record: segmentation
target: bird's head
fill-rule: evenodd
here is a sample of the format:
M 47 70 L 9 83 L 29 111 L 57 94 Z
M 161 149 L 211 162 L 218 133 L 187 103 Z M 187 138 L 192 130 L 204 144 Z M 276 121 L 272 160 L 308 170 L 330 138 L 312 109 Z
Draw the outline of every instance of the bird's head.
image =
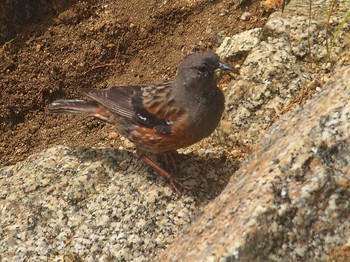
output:
M 224 73 L 227 72 L 239 73 L 237 69 L 233 68 L 228 65 L 221 62 L 219 57 L 216 53 L 207 51 L 205 52 L 198 52 L 192 53 L 186 57 L 182 63 L 180 64 L 177 76 L 181 78 L 192 78 L 196 79 L 200 78 L 204 80 L 207 78 L 211 79 L 215 73 L 221 75 L 223 71 Z

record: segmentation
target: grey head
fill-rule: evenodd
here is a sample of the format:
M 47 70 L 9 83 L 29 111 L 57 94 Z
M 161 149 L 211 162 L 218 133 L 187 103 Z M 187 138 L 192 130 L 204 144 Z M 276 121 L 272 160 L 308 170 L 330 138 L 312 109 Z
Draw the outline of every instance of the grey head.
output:
M 207 51 L 205 52 L 196 52 L 188 55 L 180 65 L 178 71 L 177 75 L 175 80 L 180 87 L 184 87 L 188 91 L 199 88 L 203 90 L 204 89 L 211 89 L 216 88 L 216 81 L 215 70 L 219 69 L 223 70 L 234 71 L 231 67 L 220 62 L 220 58 L 216 53 Z

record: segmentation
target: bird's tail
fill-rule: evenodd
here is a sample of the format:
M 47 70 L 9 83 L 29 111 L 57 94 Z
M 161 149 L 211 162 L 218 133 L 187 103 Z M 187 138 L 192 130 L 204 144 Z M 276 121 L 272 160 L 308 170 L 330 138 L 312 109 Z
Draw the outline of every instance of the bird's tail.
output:
M 49 106 L 48 111 L 51 113 L 61 113 L 78 114 L 82 114 L 93 115 L 99 108 L 99 104 L 95 101 L 74 100 L 63 99 L 59 99 L 61 100 L 56 100 Z

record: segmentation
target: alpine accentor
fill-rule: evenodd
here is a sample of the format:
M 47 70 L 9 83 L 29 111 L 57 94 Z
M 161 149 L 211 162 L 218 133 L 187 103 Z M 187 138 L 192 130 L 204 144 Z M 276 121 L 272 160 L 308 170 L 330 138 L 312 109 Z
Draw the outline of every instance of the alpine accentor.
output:
M 82 89 L 83 93 L 91 99 L 90 101 L 78 100 L 55 100 L 49 108 L 49 112 L 58 113 L 86 114 L 108 122 L 114 125 L 119 133 L 133 142 L 138 150 L 159 154 L 173 151 L 177 149 L 189 146 L 210 135 L 219 124 L 224 108 L 224 95 L 217 85 L 216 69 L 234 71 L 236 70 L 220 62 L 218 55 L 212 52 L 198 52 L 188 55 L 180 65 L 176 76 L 174 80 L 157 84 L 145 85 L 117 86 L 102 90 L 89 88 Z M 173 188 L 177 190 L 176 185 L 181 185 L 173 176 L 158 165 L 143 153 L 142 159 L 170 181 Z

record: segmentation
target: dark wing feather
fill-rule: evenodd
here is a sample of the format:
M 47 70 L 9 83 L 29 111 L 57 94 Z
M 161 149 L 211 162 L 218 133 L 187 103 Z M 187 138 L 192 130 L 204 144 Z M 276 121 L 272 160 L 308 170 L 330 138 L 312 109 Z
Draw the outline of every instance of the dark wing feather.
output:
M 145 107 L 143 103 L 143 98 L 141 94 L 142 93 L 136 93 L 132 98 L 132 103 L 134 110 L 134 115 L 133 120 L 138 124 L 146 127 L 153 128 L 157 126 L 169 126 L 170 129 L 170 122 L 167 122 L 167 120 L 162 118 L 160 118 L 156 115 L 149 112 Z
M 136 115 L 136 121 L 140 124 L 151 128 L 157 132 L 164 135 L 173 134 L 173 127 L 177 120 L 182 116 L 185 111 L 184 109 L 176 107 L 176 102 L 174 97 L 173 88 L 173 81 L 169 81 L 161 84 L 155 85 L 150 85 L 142 87 L 142 92 L 141 96 L 133 96 L 133 104 L 135 109 Z
M 81 89 L 85 94 L 105 107 L 112 112 L 125 118 L 132 119 L 135 113 L 133 107 L 132 102 L 132 98 L 136 93 L 140 93 L 141 86 L 120 86 L 116 87 L 112 87 L 107 89 L 97 89 L 87 88 Z
M 124 86 L 112 87 L 108 89 L 91 89 L 87 88 L 82 90 L 85 94 L 115 114 L 127 119 L 136 124 L 153 129 L 159 133 L 164 134 L 172 134 L 171 130 L 173 122 L 182 115 L 183 111 L 173 107 L 169 107 L 169 105 L 173 105 L 171 94 L 172 82 L 167 82 L 159 85 L 141 86 Z

